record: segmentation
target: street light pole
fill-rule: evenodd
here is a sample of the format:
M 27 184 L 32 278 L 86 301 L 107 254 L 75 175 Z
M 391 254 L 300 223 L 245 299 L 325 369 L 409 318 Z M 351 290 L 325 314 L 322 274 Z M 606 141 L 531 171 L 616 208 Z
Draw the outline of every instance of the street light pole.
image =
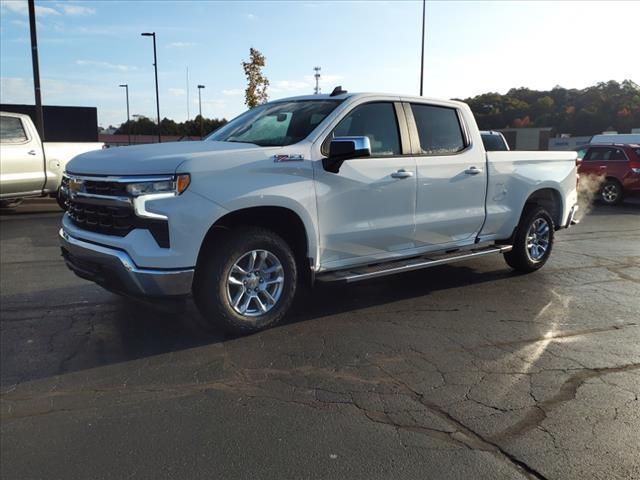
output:
M 36 128 L 40 137 L 43 141 L 45 140 L 44 131 L 43 111 L 41 97 L 38 52 L 36 27 L 35 8 L 34 0 L 28 0 L 28 8 L 30 29 L 33 75 L 34 83 L 35 105 L 35 122 Z
M 203 120 L 201 104 L 201 90 L 205 88 L 205 86 L 203 85 L 198 85 L 197 88 L 198 88 L 199 104 L 200 125 L 200 131 L 201 141 L 203 138 Z
M 126 99 L 127 121 L 127 127 L 128 141 L 128 145 L 131 145 L 131 135 L 130 128 L 131 130 L 130 120 L 129 101 L 129 97 L 128 84 L 122 84 L 118 86 L 121 87 L 125 88 L 126 94 Z
M 157 62 L 156 39 L 156 32 L 147 32 L 145 33 L 141 33 L 141 36 L 151 36 L 153 39 L 154 64 L 155 76 L 156 100 L 157 113 L 158 129 L 158 143 L 161 143 L 161 126 L 160 117 L 159 100 L 158 79 Z
M 424 65 L 424 53 L 425 31 L 425 20 L 426 0 L 423 0 L 422 24 L 422 35 L 421 42 L 422 40 L 421 55 L 421 59 L 420 82 L 420 96 L 423 96 L 423 87 Z

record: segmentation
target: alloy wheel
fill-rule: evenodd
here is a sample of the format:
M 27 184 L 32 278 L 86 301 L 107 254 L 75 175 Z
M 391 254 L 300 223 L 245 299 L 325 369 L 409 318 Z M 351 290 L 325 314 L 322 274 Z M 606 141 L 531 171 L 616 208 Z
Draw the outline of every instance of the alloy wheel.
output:
M 226 285 L 227 297 L 231 306 L 236 313 L 248 317 L 259 317 L 266 314 L 274 308 L 283 292 L 284 282 L 284 270 L 280 261 L 273 253 L 266 250 L 252 250 L 240 256 L 228 273 Z

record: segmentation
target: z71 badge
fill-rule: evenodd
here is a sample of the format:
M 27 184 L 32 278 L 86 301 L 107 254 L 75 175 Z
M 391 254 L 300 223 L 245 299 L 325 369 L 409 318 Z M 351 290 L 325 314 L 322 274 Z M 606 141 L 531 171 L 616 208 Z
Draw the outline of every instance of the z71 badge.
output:
M 299 154 L 287 155 L 289 154 L 283 154 L 281 155 L 274 155 L 273 158 L 274 163 L 291 162 L 303 161 L 304 160 L 304 156 Z

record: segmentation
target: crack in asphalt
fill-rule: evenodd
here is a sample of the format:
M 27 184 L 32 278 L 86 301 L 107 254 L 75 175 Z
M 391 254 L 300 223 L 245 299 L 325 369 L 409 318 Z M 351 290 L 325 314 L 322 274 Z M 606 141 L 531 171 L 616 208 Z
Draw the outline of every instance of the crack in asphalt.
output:
M 539 426 L 547 417 L 550 412 L 567 402 L 575 399 L 578 390 L 587 380 L 610 374 L 640 369 L 640 363 L 635 363 L 616 367 L 589 369 L 581 370 L 574 373 L 562 384 L 557 394 L 546 400 L 536 403 L 528 414 L 520 421 L 492 437 L 494 441 L 519 436 Z

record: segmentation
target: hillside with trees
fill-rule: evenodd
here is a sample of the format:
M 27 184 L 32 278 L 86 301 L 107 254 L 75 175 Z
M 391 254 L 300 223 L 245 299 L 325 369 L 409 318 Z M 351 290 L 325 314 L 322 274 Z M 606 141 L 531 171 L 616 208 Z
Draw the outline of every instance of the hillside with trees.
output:
M 615 81 L 601 82 L 596 85 L 582 89 L 568 89 L 558 86 L 548 91 L 541 91 L 524 88 L 513 88 L 503 95 L 496 93 L 488 93 L 464 100 L 471 108 L 481 129 L 486 130 L 513 127 L 552 127 L 552 134 L 592 135 L 608 130 L 614 130 L 620 133 L 629 133 L 631 129 L 640 127 L 640 87 L 631 80 L 626 80 L 621 83 Z

